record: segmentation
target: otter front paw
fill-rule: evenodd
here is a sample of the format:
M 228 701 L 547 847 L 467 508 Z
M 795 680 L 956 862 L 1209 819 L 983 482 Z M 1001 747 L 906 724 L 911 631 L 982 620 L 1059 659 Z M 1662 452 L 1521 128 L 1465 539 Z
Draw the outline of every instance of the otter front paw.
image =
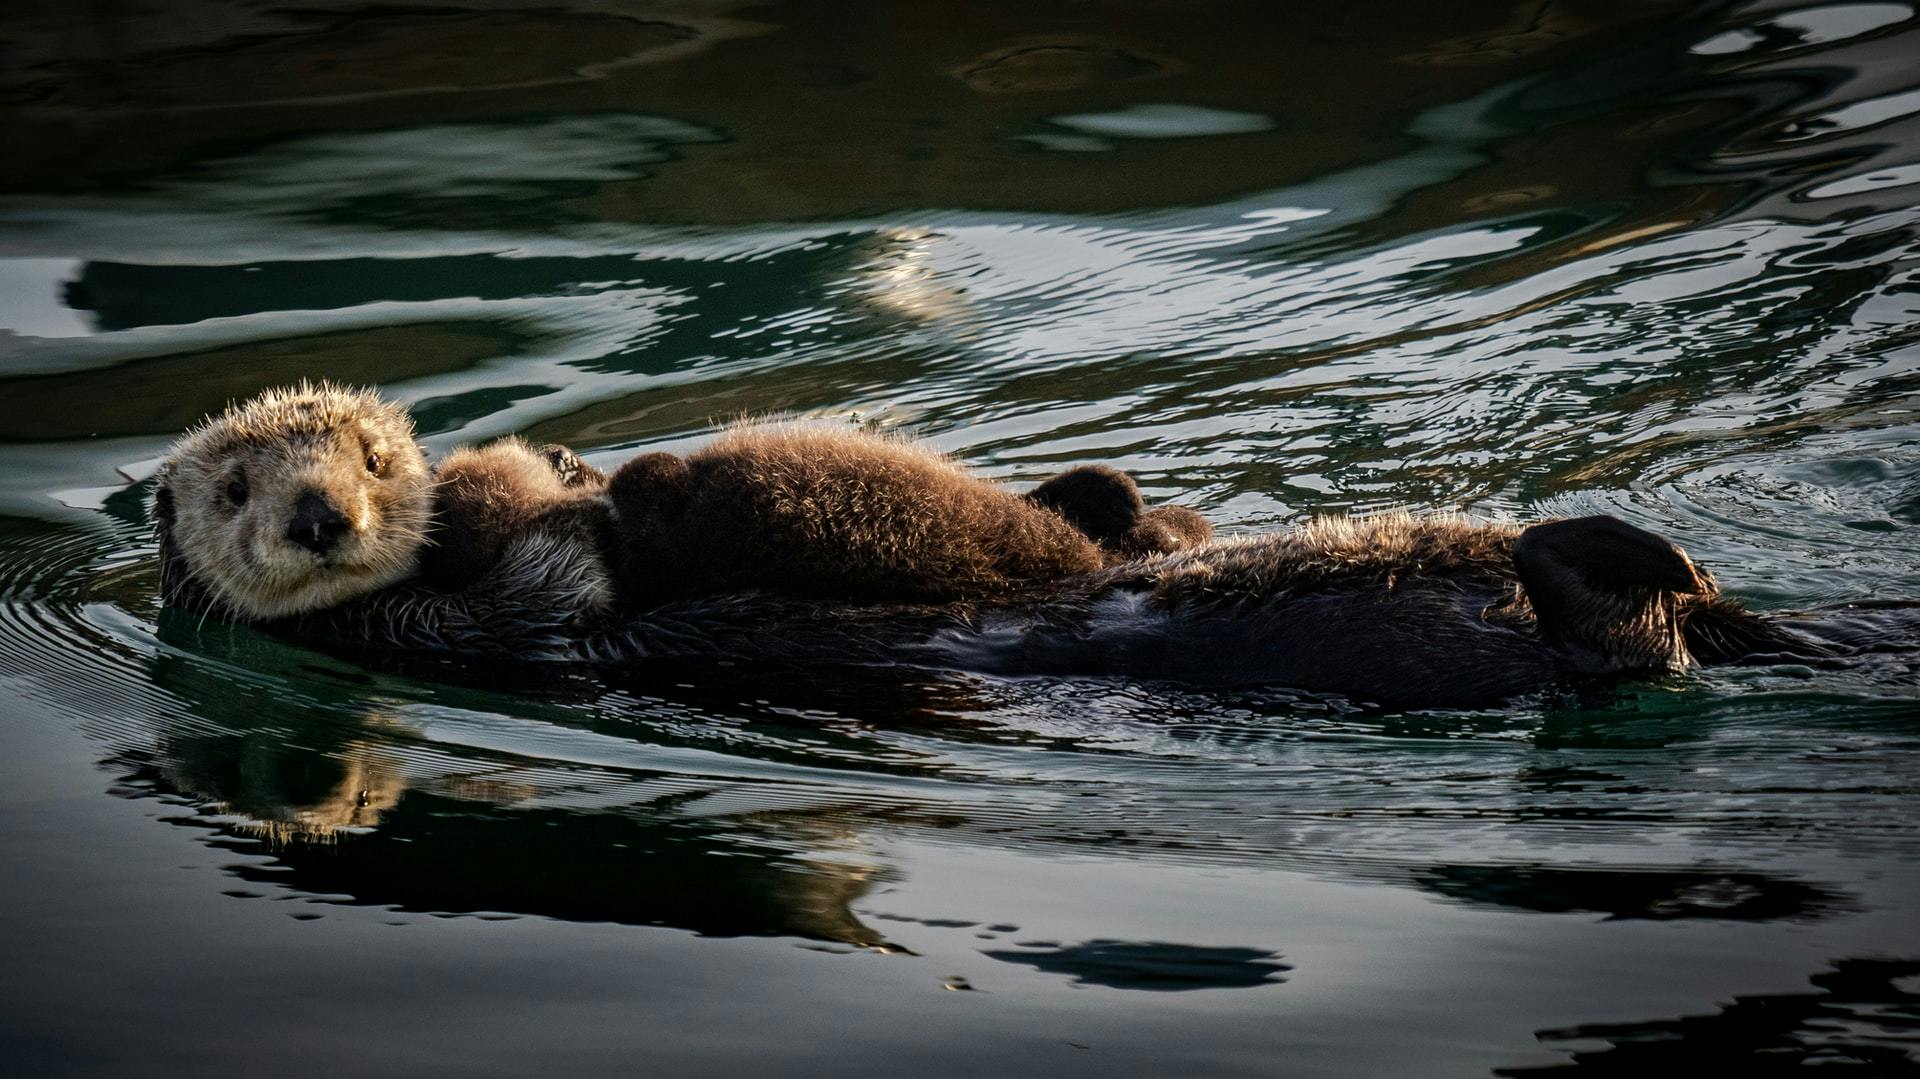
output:
M 1199 513 L 1187 507 L 1169 505 L 1147 510 L 1126 534 L 1109 546 L 1114 553 L 1129 559 L 1169 553 L 1206 544 L 1214 538 L 1213 528 Z

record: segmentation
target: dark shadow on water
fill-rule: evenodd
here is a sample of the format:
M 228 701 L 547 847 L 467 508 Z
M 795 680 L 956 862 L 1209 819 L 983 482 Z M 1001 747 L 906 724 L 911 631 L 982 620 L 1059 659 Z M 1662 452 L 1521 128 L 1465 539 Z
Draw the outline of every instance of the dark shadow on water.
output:
M 493 301 L 587 294 L 612 287 L 707 290 L 719 281 L 734 291 L 701 296 L 695 328 L 703 338 L 721 328 L 737 325 L 755 313 L 747 304 L 756 293 L 784 292 L 801 304 L 807 297 L 793 293 L 847 263 L 854 236 L 815 237 L 805 250 L 789 250 L 733 261 L 616 255 L 565 257 L 513 257 L 458 255 L 405 258 L 342 258 L 205 266 L 162 266 L 90 260 L 67 287 L 67 306 L 91 312 L 99 330 L 187 324 L 280 311 L 350 309 L 377 302 L 414 303 L 462 299 Z
M 1571 1058 L 1563 1064 L 1495 1070 L 1501 1076 L 1556 1074 L 1636 1077 L 1689 1074 L 1755 1077 L 1825 1075 L 1894 1077 L 1920 1075 L 1920 960 L 1853 958 L 1835 961 L 1832 970 L 1811 976 L 1812 992 L 1737 997 L 1715 1013 L 1633 1023 L 1597 1024 L 1541 1031 L 1536 1035 L 1546 1047 L 1565 1050 Z
M 982 953 L 1001 961 L 1029 965 L 1041 971 L 1070 977 L 1075 984 L 1148 991 L 1183 991 L 1205 989 L 1247 988 L 1279 984 L 1291 966 L 1280 961 L 1276 953 L 1247 948 L 1094 939 L 1077 945 L 1035 948 L 1019 951 L 990 951 Z
M 1610 920 L 1717 919 L 1751 921 L 1816 918 L 1855 906 L 1846 896 L 1816 885 L 1751 872 L 1681 871 L 1601 869 L 1563 869 L 1541 866 L 1436 865 L 1414 875 L 1416 883 L 1425 890 L 1474 905 L 1548 913 L 1598 913 Z

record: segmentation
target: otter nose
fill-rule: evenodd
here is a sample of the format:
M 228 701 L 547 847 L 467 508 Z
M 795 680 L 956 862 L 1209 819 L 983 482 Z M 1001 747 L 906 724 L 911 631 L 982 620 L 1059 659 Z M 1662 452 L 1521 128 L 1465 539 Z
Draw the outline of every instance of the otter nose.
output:
M 350 523 L 324 495 L 314 491 L 302 493 L 294 508 L 294 514 L 287 531 L 288 539 L 319 554 L 325 554 L 338 544 L 339 540 L 350 528 Z

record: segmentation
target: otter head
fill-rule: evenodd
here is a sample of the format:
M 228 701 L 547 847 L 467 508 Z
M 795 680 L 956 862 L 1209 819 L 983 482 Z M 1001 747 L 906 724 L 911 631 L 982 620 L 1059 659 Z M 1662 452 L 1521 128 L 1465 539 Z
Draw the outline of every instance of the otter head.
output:
M 154 514 L 161 541 L 163 584 L 170 600 L 199 591 L 242 619 L 268 619 L 326 608 L 392 584 L 413 571 L 431 521 L 433 480 L 406 411 L 370 392 L 303 383 L 299 387 L 268 391 L 192 429 L 173 446 L 158 476 Z

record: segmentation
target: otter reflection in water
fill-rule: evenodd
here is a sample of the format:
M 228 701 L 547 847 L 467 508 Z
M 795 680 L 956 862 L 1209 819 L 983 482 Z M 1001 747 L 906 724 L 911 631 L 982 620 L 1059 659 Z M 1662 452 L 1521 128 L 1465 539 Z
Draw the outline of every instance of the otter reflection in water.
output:
M 350 714 L 222 679 L 208 666 L 163 656 L 155 663 L 155 682 L 193 703 L 194 724 L 158 730 L 153 748 L 122 752 L 115 760 L 131 792 L 152 791 L 200 802 L 208 815 L 175 820 L 218 829 L 232 841 L 256 841 L 271 861 L 243 863 L 228 870 L 250 882 L 353 903 L 420 912 L 517 914 L 566 920 L 666 926 L 714 936 L 788 936 L 854 947 L 891 947 L 849 909 L 883 877 L 853 827 L 837 819 L 831 807 L 769 808 L 740 813 L 703 814 L 688 808 L 730 782 L 622 771 L 595 805 L 596 774 L 555 779 L 554 768 L 441 743 L 425 754 L 408 722 L 378 713 Z

